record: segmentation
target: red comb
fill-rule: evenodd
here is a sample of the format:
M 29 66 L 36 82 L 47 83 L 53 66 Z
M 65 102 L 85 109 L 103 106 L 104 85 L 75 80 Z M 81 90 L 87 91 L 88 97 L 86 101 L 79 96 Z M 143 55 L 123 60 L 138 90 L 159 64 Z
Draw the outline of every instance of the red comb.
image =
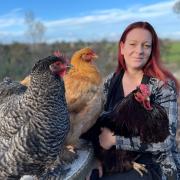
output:
M 55 56 L 60 57 L 64 55 L 58 50 L 59 51 L 56 51 L 52 54 Z
M 140 92 L 139 90 L 138 92 L 134 94 L 136 100 L 143 105 L 143 107 L 147 110 L 152 110 L 152 106 L 150 104 L 150 93 L 149 86 L 145 84 L 141 84 L 139 87 Z
M 54 51 L 53 55 L 57 57 L 60 57 L 61 59 L 61 57 L 66 60 L 66 62 L 70 63 L 69 62 L 69 59 L 62 53 L 58 50 L 56 51 Z

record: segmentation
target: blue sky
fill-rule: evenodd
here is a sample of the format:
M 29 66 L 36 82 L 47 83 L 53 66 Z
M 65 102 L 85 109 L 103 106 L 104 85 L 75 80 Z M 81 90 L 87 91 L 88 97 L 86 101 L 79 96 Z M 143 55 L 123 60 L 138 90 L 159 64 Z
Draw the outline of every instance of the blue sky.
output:
M 165 38 L 180 39 L 180 17 L 171 10 L 176 0 L 136 0 L 138 1 L 130 0 L 93 0 L 89 1 L 83 0 L 51 0 L 41 1 L 33 0 L 29 1 L 19 0 L 14 1 L 10 0 L 6 0 L 0 7 L 0 43 L 9 43 L 16 41 L 25 42 L 29 40 L 25 34 L 27 27 L 24 22 L 25 13 L 29 11 L 33 12 L 37 20 L 43 23 L 46 28 L 44 40 L 47 42 L 62 41 L 71 41 L 82 40 L 89 41 L 105 39 L 117 41 L 125 27 L 130 23 L 141 20 L 150 22 L 155 28 L 160 38 Z

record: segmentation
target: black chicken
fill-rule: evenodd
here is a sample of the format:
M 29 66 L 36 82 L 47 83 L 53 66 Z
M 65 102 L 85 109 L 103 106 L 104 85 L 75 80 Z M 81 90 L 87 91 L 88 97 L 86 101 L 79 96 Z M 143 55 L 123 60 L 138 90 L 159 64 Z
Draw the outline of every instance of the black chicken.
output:
M 96 123 L 89 131 L 82 135 L 82 138 L 92 141 L 94 146 L 96 156 L 102 163 L 104 170 L 107 174 L 118 172 L 123 172 L 135 168 L 134 165 L 137 165 L 135 162 L 142 164 L 144 160 L 151 159 L 151 153 L 146 153 L 142 156 L 137 152 L 133 152 L 117 149 L 113 146 L 110 150 L 105 150 L 99 145 L 98 137 L 101 132 L 101 127 L 105 127 L 111 130 L 115 135 L 119 136 L 123 136 L 127 138 L 140 137 L 142 143 L 154 143 L 163 142 L 169 134 L 168 125 L 168 117 L 164 108 L 161 106 L 152 102 L 150 103 L 149 95 L 144 95 L 140 88 L 138 88 L 131 93 L 126 97 L 120 103 L 116 105 L 113 111 L 108 113 L 103 114 L 97 121 Z
M 67 63 L 64 57 L 50 56 L 37 62 L 32 69 L 30 86 L 27 89 L 16 82 L 14 83 L 7 79 L 2 83 L 0 85 L 0 98 L 2 102 L 0 104 L 0 173 L 0 179 L 20 179 L 21 176 L 26 175 L 35 175 L 38 177 L 42 176 L 52 170 L 51 167 L 63 146 L 65 138 L 69 130 L 69 118 L 65 96 L 65 92 L 64 83 L 62 77 L 66 71 L 67 67 Z M 5 93 L 4 89 L 7 89 L 7 93 Z

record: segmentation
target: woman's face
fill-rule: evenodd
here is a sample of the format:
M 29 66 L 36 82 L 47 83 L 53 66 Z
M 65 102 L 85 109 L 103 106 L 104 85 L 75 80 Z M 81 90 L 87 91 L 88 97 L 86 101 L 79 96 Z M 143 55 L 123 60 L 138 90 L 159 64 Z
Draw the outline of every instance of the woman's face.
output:
M 121 51 L 121 53 L 124 57 L 125 62 L 127 70 L 128 69 L 135 69 L 137 70 L 142 69 L 142 68 L 146 63 L 148 61 L 151 54 L 152 48 L 152 37 L 151 33 L 147 30 L 140 28 L 134 28 L 136 29 L 132 29 L 127 35 L 124 44 L 122 41 L 120 45 Z

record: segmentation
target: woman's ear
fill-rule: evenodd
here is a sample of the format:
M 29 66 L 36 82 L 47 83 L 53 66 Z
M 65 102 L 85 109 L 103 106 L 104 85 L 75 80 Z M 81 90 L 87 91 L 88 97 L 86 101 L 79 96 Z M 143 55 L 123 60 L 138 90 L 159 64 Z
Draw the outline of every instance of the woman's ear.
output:
M 124 55 L 124 44 L 121 40 L 120 44 L 121 54 Z

